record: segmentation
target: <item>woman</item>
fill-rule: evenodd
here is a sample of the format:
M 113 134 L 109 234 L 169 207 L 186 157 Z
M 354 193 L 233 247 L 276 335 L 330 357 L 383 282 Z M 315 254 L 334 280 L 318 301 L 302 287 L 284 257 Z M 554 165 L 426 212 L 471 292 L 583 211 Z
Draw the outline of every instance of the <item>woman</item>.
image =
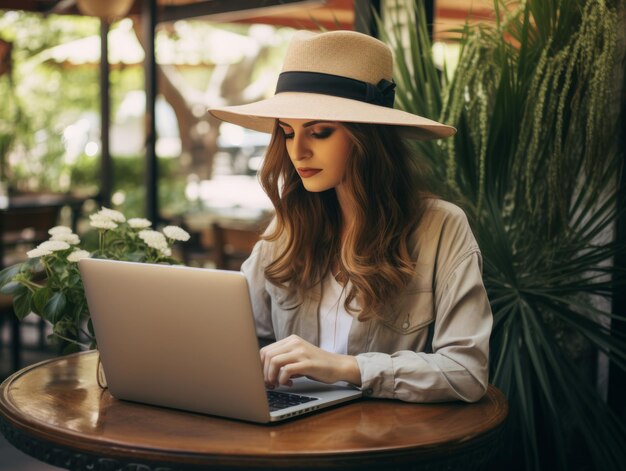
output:
M 393 109 L 392 55 L 387 45 L 373 38 L 350 30 L 325 33 L 297 32 L 291 41 L 273 98 L 250 104 L 209 110 L 215 117 L 244 126 L 273 134 L 260 175 L 262 185 L 274 204 L 276 217 L 241 269 L 248 279 L 259 338 L 276 340 L 260 350 L 267 387 L 291 384 L 291 378 L 304 375 L 328 383 L 346 381 L 363 389 L 364 395 L 418 402 L 455 400 L 476 401 L 486 392 L 488 377 L 488 343 L 493 320 L 481 276 L 481 256 L 464 214 L 458 207 L 428 195 L 403 138 L 431 139 L 452 136 L 454 128 L 421 117 Z

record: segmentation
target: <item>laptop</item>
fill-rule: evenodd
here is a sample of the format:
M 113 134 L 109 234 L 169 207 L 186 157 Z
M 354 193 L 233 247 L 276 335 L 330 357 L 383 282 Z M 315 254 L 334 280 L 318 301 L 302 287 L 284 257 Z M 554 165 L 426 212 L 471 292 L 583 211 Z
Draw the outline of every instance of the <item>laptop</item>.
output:
M 79 267 L 109 391 L 116 398 L 125 400 L 260 423 L 268 423 L 291 418 L 360 397 L 362 391 L 344 384 L 328 385 L 305 378 L 296 378 L 292 387 L 283 386 L 267 392 L 265 387 L 247 281 L 242 272 L 96 259 L 79 260 Z

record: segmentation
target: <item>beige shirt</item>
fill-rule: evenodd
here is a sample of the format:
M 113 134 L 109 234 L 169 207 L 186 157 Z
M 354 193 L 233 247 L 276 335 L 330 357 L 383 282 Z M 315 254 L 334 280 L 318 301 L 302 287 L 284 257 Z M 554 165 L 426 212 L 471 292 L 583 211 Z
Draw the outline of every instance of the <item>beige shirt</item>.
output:
M 393 398 L 411 402 L 435 402 L 452 400 L 477 401 L 486 393 L 489 368 L 489 340 L 492 324 L 492 315 L 482 279 L 482 260 L 480 252 L 463 211 L 453 204 L 439 200 L 430 200 L 429 207 L 411 240 L 412 255 L 416 263 L 415 274 L 408 286 L 398 298 L 389 302 L 383 317 L 392 321 L 369 320 L 352 322 L 348 340 L 348 354 L 356 356 L 361 373 L 362 389 L 365 395 L 384 398 Z M 318 316 L 322 287 L 313 288 L 303 300 L 268 282 L 263 273 L 273 254 L 272 242 L 260 241 L 242 267 L 249 284 L 258 337 L 278 340 L 294 334 L 319 347 Z M 432 353 L 426 353 L 429 327 L 433 323 Z

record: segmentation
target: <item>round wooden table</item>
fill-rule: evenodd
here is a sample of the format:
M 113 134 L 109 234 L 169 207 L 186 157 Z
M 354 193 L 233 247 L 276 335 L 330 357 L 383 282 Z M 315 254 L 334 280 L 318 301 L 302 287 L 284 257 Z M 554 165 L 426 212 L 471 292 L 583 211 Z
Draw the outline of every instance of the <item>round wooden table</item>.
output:
M 485 397 L 477 403 L 410 404 L 389 400 L 365 399 L 276 425 L 259 425 L 116 400 L 105 390 L 100 389 L 96 380 L 97 353 L 83 352 L 43 362 L 26 368 L 9 377 L 0 387 L 0 430 L 12 444 L 24 452 L 50 464 L 70 469 L 108 470 L 229 469 L 419 469 L 482 469 L 497 449 L 504 421 L 508 412 L 507 400 L 499 390 L 491 385 Z

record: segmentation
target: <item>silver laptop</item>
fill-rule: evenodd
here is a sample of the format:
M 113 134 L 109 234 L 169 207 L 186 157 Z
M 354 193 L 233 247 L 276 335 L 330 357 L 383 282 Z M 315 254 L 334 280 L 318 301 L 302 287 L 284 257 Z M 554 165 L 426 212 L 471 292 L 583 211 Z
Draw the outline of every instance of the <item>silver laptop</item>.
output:
M 100 354 L 110 393 L 116 398 L 202 413 L 262 423 L 278 421 L 360 397 L 361 390 L 341 385 L 327 385 L 304 378 L 295 379 L 293 386 L 266 391 L 248 288 L 244 275 L 240 272 L 93 259 L 82 259 L 79 265 Z

